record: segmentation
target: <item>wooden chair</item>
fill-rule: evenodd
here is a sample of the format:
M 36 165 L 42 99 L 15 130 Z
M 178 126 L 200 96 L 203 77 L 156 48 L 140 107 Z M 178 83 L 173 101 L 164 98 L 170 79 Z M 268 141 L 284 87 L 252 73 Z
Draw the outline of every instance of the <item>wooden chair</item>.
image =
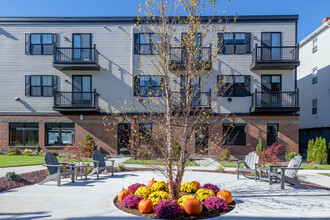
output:
M 298 170 L 302 170 L 304 168 L 300 168 L 302 160 L 302 159 L 301 155 L 297 155 L 295 158 L 291 159 L 288 165 L 289 166 L 274 165 L 270 165 L 269 168 L 269 183 L 271 186 L 273 178 L 279 179 L 281 182 L 281 189 L 284 189 L 284 184 L 285 182 L 290 183 L 290 184 L 299 186 L 299 187 L 304 189 L 308 189 L 307 187 L 298 182 L 295 178 L 297 174 Z M 280 173 L 277 172 L 278 167 L 280 169 Z
M 255 152 L 251 152 L 245 157 L 245 161 L 238 161 L 237 164 L 237 179 L 239 179 L 239 171 L 240 173 L 241 171 L 246 178 L 245 172 L 250 172 L 255 174 L 255 181 L 257 180 L 257 176 L 258 170 L 257 172 L 259 157 Z M 240 168 L 240 164 L 243 163 L 244 163 L 244 168 Z
M 94 167 L 94 168 L 89 175 L 93 175 L 95 173 L 97 174 L 97 178 L 99 178 L 99 172 L 103 170 L 104 170 L 104 172 L 111 170 L 111 173 L 113 177 L 114 165 L 114 160 L 110 160 L 112 163 L 113 164 L 109 166 L 109 165 L 107 166 L 104 159 L 104 155 L 98 150 L 97 150 L 93 152 L 92 156 L 92 160 Z
M 47 152 L 45 156 L 45 163 L 47 163 L 42 165 L 45 166 L 46 166 L 49 172 L 49 176 L 47 176 L 40 184 L 39 182 L 40 185 L 45 183 L 49 181 L 56 180 L 57 182 L 57 186 L 61 186 L 61 177 L 64 176 L 71 175 L 72 182 L 74 182 L 75 178 L 74 177 L 75 170 L 74 169 L 74 164 L 64 163 L 59 163 L 56 157 L 52 153 L 48 152 Z M 61 168 L 62 165 L 70 166 L 70 170 L 66 171 L 62 171 Z

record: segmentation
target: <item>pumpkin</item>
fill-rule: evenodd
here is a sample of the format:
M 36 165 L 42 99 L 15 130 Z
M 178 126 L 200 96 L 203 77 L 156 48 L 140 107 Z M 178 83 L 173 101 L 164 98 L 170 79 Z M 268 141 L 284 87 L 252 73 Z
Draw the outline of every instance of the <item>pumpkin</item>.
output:
M 148 182 L 148 186 L 151 188 L 153 184 L 157 182 L 158 181 L 154 180 L 154 178 Z
M 138 210 L 143 213 L 145 214 L 150 213 L 153 209 L 153 204 L 151 200 L 149 199 L 144 199 L 140 201 L 138 205 Z
M 192 181 L 191 183 L 195 184 L 197 187 L 197 191 L 200 187 L 200 183 L 197 181 Z
M 195 198 L 196 196 L 195 194 L 194 196 L 191 200 L 191 198 L 186 199 L 184 202 L 183 207 L 187 214 L 192 215 L 198 215 L 202 212 L 203 206 L 202 207 L 202 202 Z
M 230 192 L 226 190 L 221 190 L 217 193 L 217 197 L 221 198 L 225 200 L 227 204 L 231 204 L 232 202 L 232 196 Z
M 126 196 L 131 195 L 132 195 L 132 192 L 128 189 L 124 189 L 123 187 L 123 190 L 118 193 L 118 200 L 121 202 Z

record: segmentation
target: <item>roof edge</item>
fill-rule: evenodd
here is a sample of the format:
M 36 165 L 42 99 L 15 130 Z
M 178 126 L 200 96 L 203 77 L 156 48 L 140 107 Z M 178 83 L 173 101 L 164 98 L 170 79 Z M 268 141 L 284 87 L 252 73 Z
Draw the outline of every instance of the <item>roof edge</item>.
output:
M 323 24 L 313 32 L 305 38 L 299 43 L 299 47 L 303 46 L 305 44 L 314 37 L 322 31 L 327 27 L 330 27 L 330 20 L 328 21 L 327 22 Z

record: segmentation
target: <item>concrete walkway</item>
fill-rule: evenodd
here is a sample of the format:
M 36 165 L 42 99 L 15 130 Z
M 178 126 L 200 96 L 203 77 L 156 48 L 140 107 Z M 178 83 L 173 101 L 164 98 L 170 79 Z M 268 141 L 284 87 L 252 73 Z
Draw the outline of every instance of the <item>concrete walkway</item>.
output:
M 114 177 L 104 176 L 99 179 L 91 178 L 74 183 L 70 183 L 68 178 L 63 180 L 65 184 L 60 187 L 56 187 L 56 182 L 50 182 L 44 185 L 33 185 L 16 189 L 9 191 L 0 193 L 0 219 L 57 219 L 62 220 L 99 219 L 116 219 L 123 220 L 136 218 L 139 219 L 146 219 L 136 217 L 118 210 L 113 204 L 112 200 L 123 187 L 127 188 L 130 184 L 137 183 L 142 183 L 147 184 L 147 181 L 155 177 L 156 180 L 165 180 L 165 178 L 156 173 L 144 171 L 142 172 L 129 172 L 117 173 Z M 269 185 L 264 182 L 258 182 L 245 178 L 237 180 L 235 175 L 231 174 L 196 172 L 186 171 L 184 178 L 184 182 L 196 180 L 202 184 L 211 183 L 218 185 L 222 189 L 226 189 L 231 191 L 237 206 L 233 211 L 225 215 L 214 219 L 246 219 L 250 220 L 255 219 L 275 220 L 296 219 L 314 219 L 323 220 L 330 219 L 330 191 L 312 188 L 306 190 L 298 189 L 287 185 L 285 190 L 280 190 L 280 184 Z

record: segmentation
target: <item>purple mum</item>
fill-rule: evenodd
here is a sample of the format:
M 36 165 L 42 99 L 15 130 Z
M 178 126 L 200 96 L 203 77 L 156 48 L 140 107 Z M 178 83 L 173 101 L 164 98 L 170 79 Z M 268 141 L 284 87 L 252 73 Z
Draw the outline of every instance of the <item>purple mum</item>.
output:
M 205 184 L 200 188 L 203 188 L 211 190 L 215 193 L 215 196 L 220 190 L 216 185 L 210 184 Z
M 213 197 L 209 197 L 204 201 L 203 205 L 205 209 L 210 210 L 220 211 L 222 212 L 227 210 L 228 208 L 227 204 L 225 200 L 215 196 Z
M 132 192 L 133 195 L 137 189 L 142 186 L 146 186 L 144 184 L 136 183 L 131 185 L 127 188 Z
M 134 195 L 129 195 L 127 196 L 126 196 L 123 200 L 121 204 L 122 206 L 128 209 L 135 209 L 133 208 L 137 209 L 138 207 L 139 202 L 144 198 L 142 196 Z
M 168 219 L 172 219 L 176 218 L 182 213 L 182 209 L 181 208 L 175 200 L 167 199 L 159 202 L 154 208 L 154 210 L 157 216 L 161 218 Z

